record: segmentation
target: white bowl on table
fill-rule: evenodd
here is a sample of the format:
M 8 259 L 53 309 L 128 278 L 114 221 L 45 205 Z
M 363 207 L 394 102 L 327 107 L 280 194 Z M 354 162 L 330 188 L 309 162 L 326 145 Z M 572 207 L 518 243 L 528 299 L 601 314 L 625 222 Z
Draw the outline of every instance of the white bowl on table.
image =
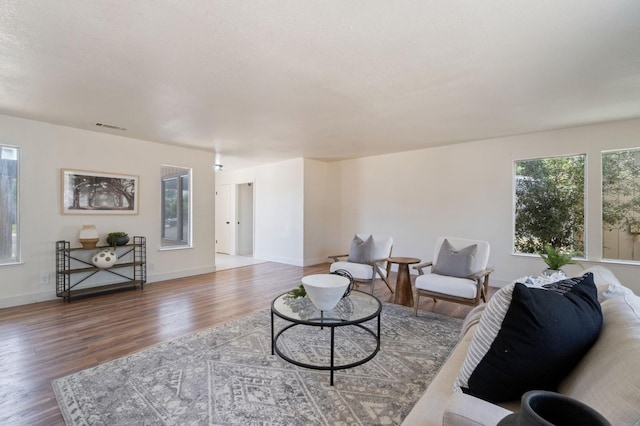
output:
M 306 276 L 302 278 L 302 284 L 307 294 L 314 306 L 320 310 L 325 311 L 333 309 L 338 303 L 343 296 L 351 281 L 346 277 L 334 274 L 316 274 Z

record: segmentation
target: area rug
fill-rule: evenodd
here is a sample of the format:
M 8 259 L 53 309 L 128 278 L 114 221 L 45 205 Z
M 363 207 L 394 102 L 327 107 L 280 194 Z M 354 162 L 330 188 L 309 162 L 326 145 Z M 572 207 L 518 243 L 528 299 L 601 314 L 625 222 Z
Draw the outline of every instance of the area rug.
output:
M 54 380 L 53 387 L 63 416 L 68 425 L 233 425 L 399 425 L 420 397 L 455 345 L 462 320 L 425 312 L 414 318 L 410 308 L 384 303 L 381 316 L 381 349 L 373 359 L 360 366 L 335 372 L 334 387 L 329 385 L 329 372 L 296 367 L 271 353 L 270 310 L 259 311 L 246 317 L 174 340 L 119 359 Z M 279 349 L 295 359 L 314 363 L 328 362 L 328 330 L 305 326 L 296 326 L 287 331 L 278 342 Z M 343 364 L 371 350 L 375 344 L 370 335 L 356 327 L 338 327 L 336 331 L 336 364 Z M 282 320 L 276 319 L 276 330 L 286 324 Z M 373 320 L 365 324 L 374 330 L 377 323 Z

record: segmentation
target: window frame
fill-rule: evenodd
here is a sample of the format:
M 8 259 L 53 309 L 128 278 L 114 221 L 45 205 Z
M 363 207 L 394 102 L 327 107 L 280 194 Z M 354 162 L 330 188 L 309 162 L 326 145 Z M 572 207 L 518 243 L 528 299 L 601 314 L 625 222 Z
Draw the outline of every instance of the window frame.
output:
M 193 210 L 192 206 L 193 200 L 193 172 L 192 168 L 180 166 L 166 165 L 161 165 L 161 196 L 160 215 L 161 219 L 160 224 L 161 228 L 160 237 L 160 250 L 166 250 L 185 249 L 193 247 Z M 177 218 L 176 230 L 177 234 L 175 239 L 171 238 L 166 238 L 165 231 L 165 224 L 166 220 L 165 213 L 165 194 L 167 182 L 175 179 L 176 183 L 176 220 Z M 184 200 L 184 184 L 185 178 L 187 181 L 187 201 Z M 186 225 L 184 222 L 185 218 L 184 212 L 185 206 L 188 210 L 186 220 Z M 165 174 L 165 170 L 170 170 L 181 171 Z M 186 229 L 187 237 L 185 241 L 184 235 Z M 182 223 L 182 227 L 177 225 Z
M 582 242 L 583 248 L 580 256 L 575 257 L 585 261 L 587 257 L 588 241 L 588 155 L 584 152 L 575 153 L 560 154 L 528 158 L 514 159 L 512 162 L 512 234 L 511 232 L 512 242 L 511 249 L 513 255 L 524 256 L 538 256 L 537 252 L 533 252 L 518 251 L 516 246 L 517 244 L 517 224 L 518 186 L 518 163 L 541 160 L 561 158 L 582 157 L 583 161 L 583 178 L 582 201 Z
M 15 225 L 15 247 L 13 243 L 13 235 L 12 238 L 11 249 L 12 253 L 15 252 L 15 254 L 5 260 L 0 257 L 0 267 L 18 264 L 22 263 L 21 242 L 21 234 L 20 219 L 21 215 L 20 210 L 20 202 L 21 198 L 20 196 L 21 176 L 20 178 L 21 170 L 21 164 L 20 166 L 21 158 L 20 147 L 6 144 L 0 143 L 0 161 L 2 161 L 2 153 L 6 147 L 6 149 L 15 151 L 16 160 L 15 183 L 15 222 L 12 226 L 12 229 Z
M 640 147 L 631 147 L 606 150 L 600 151 L 600 194 L 601 198 L 600 203 L 600 248 L 601 252 L 600 261 L 610 263 L 627 264 L 636 265 L 640 264 L 640 259 L 631 259 L 617 258 L 606 256 L 605 241 L 606 241 L 605 232 L 605 223 L 614 227 L 610 230 L 617 229 L 622 231 L 622 227 L 627 225 L 631 226 L 629 222 L 620 223 L 617 227 L 605 221 L 605 155 L 610 154 L 614 154 L 624 152 L 631 152 L 636 153 L 636 163 L 640 168 Z M 636 242 L 632 241 L 632 254 L 635 249 Z M 635 234 L 639 236 L 640 232 L 632 232 L 629 230 L 628 234 Z M 634 222 L 637 224 L 640 222 L 640 218 Z M 635 238 L 631 237 L 632 240 Z

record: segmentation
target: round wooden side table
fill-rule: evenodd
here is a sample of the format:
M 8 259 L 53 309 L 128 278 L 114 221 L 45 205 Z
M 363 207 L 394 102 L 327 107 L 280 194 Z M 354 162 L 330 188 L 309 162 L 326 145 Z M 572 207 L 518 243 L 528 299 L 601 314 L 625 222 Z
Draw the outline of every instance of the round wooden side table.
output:
M 394 303 L 403 305 L 413 307 L 413 294 L 409 269 L 409 265 L 419 263 L 422 261 L 418 258 L 406 257 L 392 257 L 388 259 L 392 263 L 398 264 L 398 269 L 394 299 Z

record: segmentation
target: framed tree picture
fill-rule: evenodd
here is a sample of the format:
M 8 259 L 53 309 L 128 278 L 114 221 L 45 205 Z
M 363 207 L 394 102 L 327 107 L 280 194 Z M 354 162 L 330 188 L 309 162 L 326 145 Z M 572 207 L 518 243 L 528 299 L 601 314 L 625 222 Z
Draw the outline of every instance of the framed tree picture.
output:
M 133 215 L 138 213 L 139 183 L 139 176 L 63 169 L 62 174 L 62 214 L 78 214 L 91 215 L 100 214 Z

